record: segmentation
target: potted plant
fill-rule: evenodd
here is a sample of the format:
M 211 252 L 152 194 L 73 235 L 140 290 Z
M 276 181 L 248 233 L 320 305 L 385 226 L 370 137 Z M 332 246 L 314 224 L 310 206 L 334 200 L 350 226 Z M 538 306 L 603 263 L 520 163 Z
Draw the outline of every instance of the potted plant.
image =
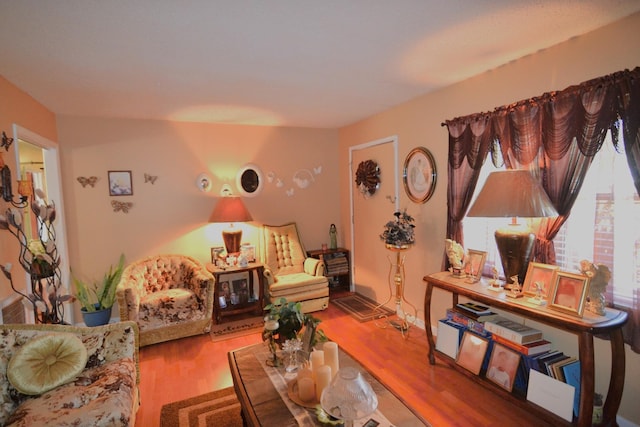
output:
M 269 311 L 265 318 L 265 326 L 262 335 L 263 341 L 269 341 L 269 347 L 273 358 L 269 361 L 274 366 L 278 366 L 280 362 L 277 353 L 277 346 L 282 344 L 286 341 L 298 338 L 302 339 L 301 334 L 302 336 L 308 327 L 311 334 L 308 343 L 302 343 L 309 346 L 304 350 L 309 351 L 317 342 L 326 341 L 326 337 L 322 330 L 316 329 L 321 321 L 311 315 L 302 312 L 300 302 L 289 302 L 284 298 L 280 298 L 264 308 Z
M 389 249 L 408 249 L 410 245 L 415 244 L 415 235 L 414 231 L 415 227 L 414 223 L 414 218 L 405 211 L 398 211 L 394 213 L 395 220 L 388 221 L 385 225 L 385 228 L 380 237 Z
M 74 276 L 73 279 L 76 290 L 76 298 L 82 305 L 81 310 L 85 324 L 88 326 L 95 326 L 107 324 L 110 320 L 112 308 L 115 302 L 116 296 L 116 288 L 121 278 L 124 267 L 124 254 L 121 254 L 118 265 L 115 269 L 111 266 L 100 282 L 93 282 L 91 283 L 80 280 Z

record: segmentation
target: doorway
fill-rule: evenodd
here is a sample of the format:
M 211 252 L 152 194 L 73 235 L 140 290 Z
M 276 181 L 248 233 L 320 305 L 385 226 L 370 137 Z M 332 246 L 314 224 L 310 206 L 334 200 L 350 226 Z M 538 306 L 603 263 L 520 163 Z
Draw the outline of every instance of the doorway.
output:
M 68 251 L 62 190 L 61 170 L 57 143 L 41 136 L 29 130 L 13 124 L 13 140 L 18 141 L 15 145 L 15 152 L 17 168 L 15 180 L 28 176 L 33 180 L 34 189 L 40 189 L 46 195 L 46 201 L 55 203 L 56 213 L 56 219 L 54 225 L 56 233 L 55 241 L 60 258 L 60 268 L 63 294 L 70 294 L 70 276 Z M 37 225 L 31 213 L 31 208 L 29 205 L 25 210 L 24 215 L 30 225 L 24 227 L 28 237 L 37 238 Z M 69 304 L 65 304 L 65 321 L 74 324 L 73 307 Z M 32 310 L 28 309 L 25 311 L 28 324 L 35 322 Z M 29 274 L 25 272 L 25 288 L 30 283 Z M 26 288 L 27 293 L 31 290 Z
M 380 169 L 380 185 L 373 195 L 362 195 L 352 178 L 350 187 L 352 268 L 352 290 L 378 302 L 384 301 L 388 296 L 388 272 L 389 266 L 384 245 L 379 237 L 385 223 L 391 219 L 393 212 L 398 210 L 399 202 L 398 141 L 397 136 L 393 136 L 351 147 L 349 153 L 350 177 L 354 177 L 360 163 L 369 160 L 375 161 Z

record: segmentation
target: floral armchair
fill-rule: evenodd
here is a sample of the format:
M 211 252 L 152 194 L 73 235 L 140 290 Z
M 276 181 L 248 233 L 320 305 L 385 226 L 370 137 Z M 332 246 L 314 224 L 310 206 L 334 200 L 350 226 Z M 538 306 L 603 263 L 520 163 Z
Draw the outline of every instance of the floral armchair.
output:
M 211 325 L 213 312 L 214 278 L 198 261 L 190 257 L 181 255 L 156 255 L 137 261 L 126 267 L 116 291 L 121 320 L 131 320 L 137 322 L 140 332 L 140 346 L 152 344 L 209 332 Z

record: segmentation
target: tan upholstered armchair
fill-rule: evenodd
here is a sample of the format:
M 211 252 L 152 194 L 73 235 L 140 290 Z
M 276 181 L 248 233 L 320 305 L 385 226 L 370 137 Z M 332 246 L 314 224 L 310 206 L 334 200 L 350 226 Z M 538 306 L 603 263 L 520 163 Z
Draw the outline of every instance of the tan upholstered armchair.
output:
M 306 313 L 326 309 L 329 301 L 329 289 L 328 280 L 324 275 L 324 263 L 320 260 L 307 257 L 295 223 L 290 223 L 279 226 L 264 225 L 261 238 L 261 253 L 265 267 L 265 277 L 267 282 L 269 299 L 273 302 L 279 298 L 283 297 L 290 301 L 301 302 L 302 310 Z
M 214 278 L 198 261 L 190 257 L 181 255 L 157 255 L 134 262 L 125 269 L 117 289 L 117 296 L 121 320 L 133 320 L 138 324 L 140 335 L 140 345 L 143 346 L 189 336 L 206 333 L 210 330 L 213 311 Z

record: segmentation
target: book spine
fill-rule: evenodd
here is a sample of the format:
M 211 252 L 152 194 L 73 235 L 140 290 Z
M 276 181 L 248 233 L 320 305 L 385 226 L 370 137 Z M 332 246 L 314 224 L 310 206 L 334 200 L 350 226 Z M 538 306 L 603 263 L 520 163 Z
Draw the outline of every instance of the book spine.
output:
M 529 355 L 529 349 L 525 346 L 516 342 L 510 340 L 498 334 L 493 333 L 492 338 L 493 340 L 514 350 L 525 355 Z
M 484 323 L 485 329 L 493 334 L 499 335 L 513 342 L 520 344 L 524 344 L 540 340 L 542 339 L 542 333 L 540 332 L 524 335 L 503 326 L 492 322 L 488 321 Z
M 485 328 L 483 323 L 474 320 L 452 309 L 447 309 L 447 319 L 448 319 L 476 333 L 485 337 L 489 335 Z

